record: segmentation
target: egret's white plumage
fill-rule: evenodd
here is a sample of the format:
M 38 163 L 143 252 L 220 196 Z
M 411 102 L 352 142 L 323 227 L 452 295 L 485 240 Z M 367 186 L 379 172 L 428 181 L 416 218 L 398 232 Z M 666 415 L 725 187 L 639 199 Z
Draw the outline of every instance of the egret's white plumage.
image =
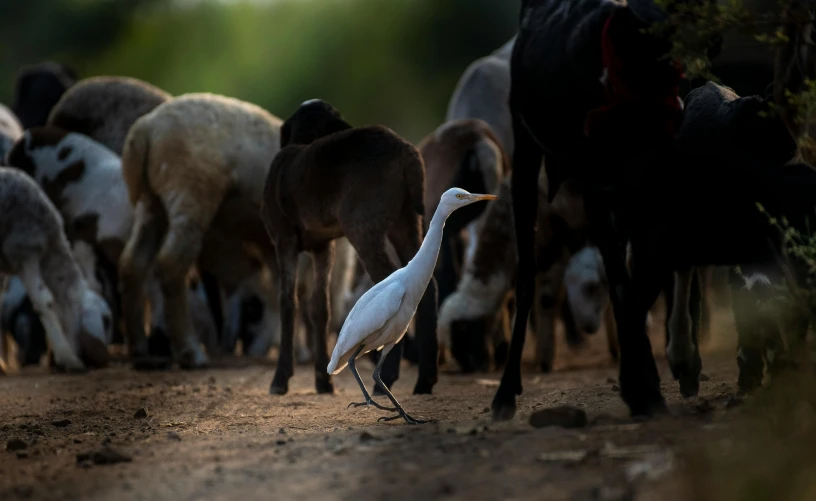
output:
M 328 374 L 338 374 L 352 359 L 373 350 L 383 350 L 382 356 L 374 374 L 375 381 L 380 384 L 400 414 L 409 423 L 419 422 L 407 415 L 379 378 L 380 365 L 394 345 L 399 342 L 405 333 L 433 274 L 439 252 L 445 220 L 455 210 L 478 201 L 496 199 L 495 195 L 483 195 L 471 194 L 459 188 L 451 188 L 442 195 L 420 249 L 409 263 L 369 289 L 357 302 L 348 315 L 343 325 L 327 369 Z M 351 368 L 366 399 L 362 405 L 371 405 L 386 409 L 372 401 L 352 362 Z

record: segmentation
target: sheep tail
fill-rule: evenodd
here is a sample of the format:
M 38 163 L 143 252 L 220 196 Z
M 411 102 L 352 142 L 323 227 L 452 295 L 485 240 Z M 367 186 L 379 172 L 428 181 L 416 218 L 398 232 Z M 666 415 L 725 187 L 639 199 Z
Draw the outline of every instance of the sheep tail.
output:
M 147 171 L 149 151 L 149 140 L 143 120 L 138 119 L 131 128 L 126 138 L 122 156 L 122 168 L 123 174 L 127 187 L 131 204 L 135 205 L 140 198 L 144 191 L 148 189 Z
M 425 216 L 424 199 L 424 184 L 425 168 L 424 163 L 420 154 L 416 149 L 414 149 L 412 158 L 404 164 L 404 175 L 408 192 L 408 195 L 411 205 L 416 213 L 421 216 Z

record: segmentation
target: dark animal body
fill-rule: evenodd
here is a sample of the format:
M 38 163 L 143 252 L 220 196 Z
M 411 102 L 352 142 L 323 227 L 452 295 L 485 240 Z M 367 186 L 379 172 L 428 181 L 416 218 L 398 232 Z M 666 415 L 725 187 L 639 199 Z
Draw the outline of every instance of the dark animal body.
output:
M 622 395 L 634 414 L 643 414 L 664 406 L 656 367 L 645 332 L 634 335 L 624 327 L 624 297 L 629 284 L 625 260 L 625 239 L 615 205 L 621 198 L 612 189 L 632 172 L 647 168 L 668 146 L 681 119 L 677 94 L 680 74 L 675 66 L 660 58 L 667 52 L 667 44 L 641 31 L 661 16 L 654 5 L 644 0 L 625 4 L 598 0 L 562 1 L 551 0 L 527 0 L 522 5 L 519 32 L 511 58 L 511 89 L 510 100 L 515 142 L 512 189 L 519 262 L 516 289 L 516 317 L 509 359 L 493 404 L 493 416 L 504 420 L 515 414 L 515 396 L 521 393 L 520 362 L 528 316 L 534 299 L 534 227 L 537 210 L 537 177 L 544 157 L 551 198 L 565 179 L 573 178 L 585 185 L 584 199 L 592 235 L 603 256 L 619 333 Z M 645 313 L 641 330 L 645 329 Z
M 281 131 L 281 150 L 275 158 L 266 179 L 261 215 L 276 249 L 280 279 L 282 334 L 280 357 L 270 391 L 279 394 L 288 392 L 288 380 L 293 374 L 293 336 L 296 304 L 297 258 L 302 251 L 310 252 L 314 258 L 315 282 L 309 310 L 316 339 L 315 367 L 317 392 L 332 392 L 333 386 L 326 370 L 329 360 L 326 345 L 328 322 L 328 279 L 334 259 L 334 239 L 345 235 L 357 252 L 367 272 L 374 282 L 380 282 L 399 267 L 389 259 L 386 249 L 387 240 L 392 243 L 403 266 L 407 263 L 421 246 L 422 234 L 424 167 L 419 151 L 388 128 L 378 126 L 354 128 L 342 119 L 338 111 L 324 101 L 312 100 L 302 104 L 283 125 Z M 417 333 L 419 348 L 419 377 L 414 393 L 430 393 L 437 379 L 436 308 L 436 285 L 433 279 L 418 308 Z M 402 347 L 398 346 L 388 354 L 382 373 L 383 380 L 389 387 L 398 378 Z

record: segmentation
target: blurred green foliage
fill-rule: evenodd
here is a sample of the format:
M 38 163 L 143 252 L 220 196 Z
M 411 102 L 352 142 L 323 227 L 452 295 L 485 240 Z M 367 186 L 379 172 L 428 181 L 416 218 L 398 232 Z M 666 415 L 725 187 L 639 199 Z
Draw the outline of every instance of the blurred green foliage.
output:
M 23 65 L 51 59 L 74 66 L 82 77 L 103 74 L 136 76 L 175 94 L 205 91 L 228 95 L 256 103 L 284 119 L 305 99 L 320 97 L 336 105 L 352 124 L 383 123 L 416 142 L 443 121 L 448 100 L 461 73 L 472 60 L 494 51 L 516 32 L 519 0 L 269 0 L 265 1 L 63 0 L 3 0 L 0 9 L 0 103 L 11 101 L 14 74 Z

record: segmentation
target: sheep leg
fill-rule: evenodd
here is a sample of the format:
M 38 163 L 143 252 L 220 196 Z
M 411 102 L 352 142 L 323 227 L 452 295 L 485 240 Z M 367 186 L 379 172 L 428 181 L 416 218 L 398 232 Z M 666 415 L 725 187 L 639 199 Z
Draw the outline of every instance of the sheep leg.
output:
M 738 348 L 737 361 L 739 369 L 738 386 L 740 393 L 749 393 L 761 386 L 764 373 L 764 362 L 763 355 L 765 348 L 765 329 L 771 327 L 766 316 L 757 314 L 756 295 L 747 289 L 742 275 L 738 272 L 736 267 L 731 267 L 729 275 L 729 283 L 731 291 L 732 309 L 738 337 Z
M 57 366 L 72 371 L 84 371 L 85 367 L 66 338 L 61 326 L 54 302 L 54 296 L 43 280 L 39 264 L 36 259 L 27 259 L 22 265 L 19 276 L 27 292 L 35 311 L 38 315 L 45 331 L 48 342 L 53 354 Z
M 696 267 L 675 271 L 673 302 L 672 310 L 668 323 L 667 335 L 668 339 L 667 358 L 674 378 L 679 381 L 681 394 L 685 398 L 695 396 L 699 390 L 699 376 L 702 365 L 697 344 L 695 340 L 694 318 L 691 314 L 699 311 L 699 282 L 695 283 Z M 697 294 L 693 293 L 696 288 Z
M 279 290 L 281 325 L 281 341 L 276 371 L 270 386 L 270 394 L 285 395 L 288 391 L 288 381 L 294 374 L 294 345 L 293 340 L 297 309 L 297 296 L 296 292 L 298 276 L 298 261 L 299 249 L 296 237 L 286 236 L 279 236 L 275 245 L 279 275 Z M 321 369 L 325 372 L 325 366 Z
M 149 353 L 148 341 L 144 329 L 144 280 L 150 275 L 166 229 L 166 221 L 161 207 L 157 199 L 145 196 L 138 201 L 135 208 L 133 230 L 119 259 L 120 287 L 123 320 L 128 341 L 129 353 L 136 368 L 149 368 L 146 364 Z
M 330 279 L 334 258 L 335 245 L 333 241 L 320 248 L 313 251 L 314 261 L 314 285 L 310 300 L 308 321 L 311 325 L 311 329 L 314 336 L 312 347 L 314 351 L 314 361 L 316 378 L 315 382 L 317 393 L 333 393 L 334 389 L 330 375 L 326 373 L 325 369 L 328 365 L 330 360 L 327 347 L 327 339 L 329 326 L 330 290 Z
M 198 223 L 182 214 L 171 219 L 170 226 L 157 258 L 157 273 L 164 298 L 165 318 L 172 351 L 180 366 L 184 369 L 203 368 L 208 361 L 201 347 L 195 331 L 190 313 L 186 280 L 189 269 L 195 262 L 200 251 L 203 235 Z
M 417 345 L 419 364 L 417 381 L 414 388 L 413 394 L 431 394 L 434 386 L 438 379 L 438 346 L 437 325 L 438 289 L 436 279 L 432 276 L 418 306 L 415 321 L 415 337 Z M 395 227 L 389 233 L 389 239 L 392 243 L 403 266 L 407 264 L 417 253 L 422 243 L 422 232 L 420 220 L 410 208 L 403 217 L 403 224 Z M 402 354 L 404 339 L 398 344 L 395 357 L 400 361 Z
M 534 331 L 536 335 L 536 362 L 541 372 L 548 373 L 552 371 L 556 352 L 556 322 L 557 300 L 552 282 L 545 274 L 536 278 L 536 298 L 533 308 L 535 319 Z
M 607 306 L 604 312 L 604 322 L 609 352 L 614 362 L 618 363 L 620 358 L 620 350 L 618 342 L 617 331 L 613 309 L 611 306 Z

